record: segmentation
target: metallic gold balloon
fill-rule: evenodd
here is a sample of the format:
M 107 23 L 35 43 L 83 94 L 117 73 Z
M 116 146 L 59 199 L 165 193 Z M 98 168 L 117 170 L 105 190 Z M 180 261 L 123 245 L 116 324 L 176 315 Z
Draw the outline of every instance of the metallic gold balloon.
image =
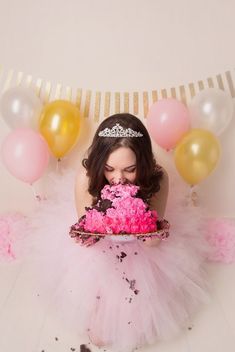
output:
M 40 132 L 46 140 L 52 153 L 55 157 L 59 159 L 69 152 L 77 142 L 80 126 L 80 115 L 79 111 L 75 105 L 68 101 L 62 100 L 57 100 L 47 104 L 44 108 L 41 115 L 39 124 Z
M 191 185 L 194 185 L 199 183 L 203 180 L 213 171 L 217 164 L 220 157 L 220 144 L 217 138 L 214 134 L 206 130 L 200 129 L 193 129 L 185 135 L 175 149 L 174 158 L 175 156 L 175 164 L 177 169 L 179 173 L 186 182 Z

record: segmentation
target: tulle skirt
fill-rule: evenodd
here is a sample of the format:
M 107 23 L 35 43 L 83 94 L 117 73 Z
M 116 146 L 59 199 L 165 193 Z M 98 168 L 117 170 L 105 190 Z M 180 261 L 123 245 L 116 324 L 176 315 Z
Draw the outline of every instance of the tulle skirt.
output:
M 201 213 L 197 208 L 182 204 L 182 197 L 173 203 L 165 216 L 171 224 L 169 237 L 156 246 L 151 246 L 133 236 L 128 237 L 112 236 L 102 239 L 91 247 L 81 246 L 69 237 L 69 228 L 76 220 L 73 197 L 67 185 L 73 181 L 73 174 L 62 177 L 53 180 L 54 196 L 48 200 L 42 202 L 32 218 L 28 236 L 28 256 L 26 260 L 33 273 L 31 280 L 35 280 L 38 294 L 47 295 L 50 302 L 49 310 L 51 315 L 61 320 L 65 327 L 78 335 L 87 335 L 93 340 L 98 338 L 106 346 L 115 351 L 128 352 L 142 346 L 171 338 L 179 333 L 182 328 L 186 327 L 189 321 L 202 304 L 208 301 L 208 282 L 204 269 L 204 264 L 210 250 L 204 238 L 201 222 Z

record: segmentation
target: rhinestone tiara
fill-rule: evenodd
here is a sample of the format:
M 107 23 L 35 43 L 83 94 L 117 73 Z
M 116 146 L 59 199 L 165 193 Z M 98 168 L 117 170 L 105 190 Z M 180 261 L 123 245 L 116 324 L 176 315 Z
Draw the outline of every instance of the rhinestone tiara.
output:
M 125 129 L 118 123 L 117 123 L 110 129 L 111 128 L 106 128 L 98 133 L 98 136 L 103 137 L 114 137 L 118 138 L 123 137 L 142 137 L 143 135 L 142 133 L 135 131 L 130 128 Z

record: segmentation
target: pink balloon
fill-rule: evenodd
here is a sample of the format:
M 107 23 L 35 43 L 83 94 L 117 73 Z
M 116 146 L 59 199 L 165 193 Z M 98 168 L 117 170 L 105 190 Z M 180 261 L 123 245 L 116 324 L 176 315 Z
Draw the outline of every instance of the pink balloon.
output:
M 181 138 L 190 128 L 190 117 L 189 112 L 185 105 L 179 101 L 172 98 L 160 100 L 152 105 L 149 110 L 147 116 L 147 126 L 150 134 L 157 144 L 163 148 L 167 150 L 174 148 L 177 143 Z
M 40 134 L 30 129 L 25 128 L 14 130 L 9 134 L 3 143 L 2 148 L 2 155 L 3 161 L 6 167 L 11 174 L 22 181 L 31 184 L 40 178 L 45 170 L 48 164 L 49 160 L 49 154 L 48 147 L 46 142 Z

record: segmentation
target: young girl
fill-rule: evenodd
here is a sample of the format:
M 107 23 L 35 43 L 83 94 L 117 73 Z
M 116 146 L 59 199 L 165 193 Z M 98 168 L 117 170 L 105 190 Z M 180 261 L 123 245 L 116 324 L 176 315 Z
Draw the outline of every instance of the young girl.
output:
M 95 134 L 92 144 L 89 149 L 89 156 L 82 161 L 83 169 L 80 169 L 78 173 L 75 188 L 75 197 L 77 212 L 79 219 L 84 213 L 85 207 L 96 203 L 102 189 L 107 184 L 117 183 L 126 181 L 138 185 L 141 191 L 139 195 L 148 201 L 152 209 L 156 209 L 160 217 L 164 216 L 168 192 L 168 176 L 165 170 L 157 164 L 153 155 L 150 137 L 145 127 L 139 119 L 131 114 L 124 113 L 110 116 L 101 123 Z M 129 129 L 132 131 L 138 131 L 139 135 L 130 137 L 124 133 Z M 106 129 L 112 136 L 101 135 Z
M 27 241 L 31 255 L 27 260 L 24 284 L 15 287 L 2 309 L 0 322 L 1 334 L 0 345 L 4 351 L 13 351 L 15 346 L 12 337 L 12 328 L 20 339 L 19 345 L 22 351 L 46 351 L 53 341 L 56 345 L 52 349 L 58 351 L 66 350 L 59 344 L 66 340 L 65 336 L 81 336 L 78 341 L 86 342 L 90 341 L 99 346 L 107 346 L 111 351 L 129 352 L 138 347 L 173 337 L 186 327 L 192 315 L 202 302 L 207 300 L 207 282 L 204 275 L 203 265 L 208 249 L 200 228 L 200 215 L 198 208 L 172 201 L 172 196 L 180 193 L 179 185 L 168 193 L 168 178 L 166 173 L 155 161 L 148 132 L 139 119 L 129 114 L 116 114 L 104 120 L 96 132 L 87 157 L 83 162 L 83 168 L 77 173 L 75 192 L 77 215 L 75 210 L 73 193 L 74 173 L 67 170 L 61 177 L 50 175 L 51 182 L 49 186 L 51 194 L 47 194 L 48 199 L 40 202 L 38 211 L 33 213 Z M 156 209 L 159 217 L 166 217 L 170 224 L 170 235 L 165 240 L 150 238 L 144 242 L 133 235 L 110 235 L 89 246 L 78 244 L 69 235 L 69 229 L 73 223 L 85 213 L 85 207 L 95 203 L 104 185 L 126 181 L 138 185 L 142 196 L 149 204 L 152 209 Z M 21 292 L 21 305 L 16 309 L 12 309 L 18 301 L 18 292 Z M 30 330 L 34 323 L 34 334 L 27 334 Z M 33 302 L 28 310 L 29 300 Z M 181 194 L 175 198 L 182 200 Z
M 169 237 L 165 240 L 150 238 L 143 242 L 132 236 L 109 236 L 90 247 L 82 249 L 80 255 L 86 259 L 88 266 L 83 266 L 86 273 L 81 287 L 86 287 L 86 295 L 80 298 L 81 305 L 78 310 L 84 319 L 80 326 L 87 331 L 91 341 L 98 346 L 108 346 L 121 352 L 131 351 L 135 348 L 174 336 L 187 324 L 190 316 L 195 310 L 199 303 L 206 300 L 206 286 L 202 265 L 206 251 L 204 240 L 198 231 L 198 217 L 190 221 L 190 226 L 184 224 L 188 221 L 187 216 L 193 216 L 192 212 L 185 215 L 184 223 L 178 226 L 179 218 L 174 225 Z M 96 132 L 92 143 L 88 151 L 88 157 L 83 160 L 84 171 L 78 173 L 76 181 L 75 194 L 77 212 L 79 219 L 84 213 L 84 207 L 96 204 L 104 185 L 128 181 L 140 187 L 141 196 L 149 203 L 151 209 L 155 209 L 160 217 L 164 217 L 168 192 L 168 178 L 166 172 L 157 164 L 153 155 L 149 134 L 140 120 L 132 115 L 124 113 L 110 116 L 101 123 Z

